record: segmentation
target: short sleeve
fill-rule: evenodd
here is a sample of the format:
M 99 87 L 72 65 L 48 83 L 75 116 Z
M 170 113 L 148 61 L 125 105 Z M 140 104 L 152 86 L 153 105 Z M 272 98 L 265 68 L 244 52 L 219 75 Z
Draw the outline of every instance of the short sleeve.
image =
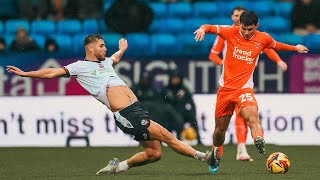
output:
M 71 76 L 75 77 L 79 74 L 80 68 L 79 61 L 78 61 L 63 67 L 63 68 L 66 72 L 67 76 L 66 74 L 66 77 L 70 77 Z
M 269 48 L 274 48 L 276 45 L 276 41 L 267 33 L 266 32 L 264 36 L 266 43 L 266 47 Z
M 106 58 L 105 60 L 107 64 L 113 65 L 114 62 L 113 61 L 111 58 Z
M 232 33 L 232 26 L 224 25 L 217 25 L 217 34 L 221 37 L 226 40 L 227 39 L 229 34 L 230 34 L 231 31 Z

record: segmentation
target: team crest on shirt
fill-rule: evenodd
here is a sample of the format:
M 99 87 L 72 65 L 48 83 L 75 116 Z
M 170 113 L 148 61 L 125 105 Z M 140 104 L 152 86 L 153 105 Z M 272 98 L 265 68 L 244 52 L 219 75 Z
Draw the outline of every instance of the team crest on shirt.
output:
M 142 121 L 141 119 L 141 125 L 145 126 L 148 125 L 149 121 L 147 119 L 143 119 Z
M 239 39 L 236 35 L 235 38 L 239 43 L 240 41 L 240 37 Z
M 97 76 L 96 75 L 96 71 L 95 69 L 92 73 L 91 71 L 91 75 Z
M 261 45 L 261 43 L 259 42 L 254 42 L 254 46 L 257 48 L 259 48 Z
M 104 68 L 104 65 L 103 64 L 99 64 L 99 68 Z

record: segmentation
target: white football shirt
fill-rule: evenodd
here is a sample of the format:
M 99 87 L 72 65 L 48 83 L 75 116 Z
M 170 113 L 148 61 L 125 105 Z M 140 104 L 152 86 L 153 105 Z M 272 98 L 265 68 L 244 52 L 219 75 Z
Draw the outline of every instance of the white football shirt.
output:
M 94 97 L 101 102 L 111 108 L 107 99 L 106 90 L 107 87 L 118 86 L 127 86 L 123 80 L 119 78 L 115 71 L 113 67 L 113 62 L 110 58 L 106 58 L 104 61 L 96 62 L 89 61 L 85 60 L 80 60 L 64 67 L 63 67 L 67 73 L 68 77 L 75 77 L 81 86 L 87 91 Z

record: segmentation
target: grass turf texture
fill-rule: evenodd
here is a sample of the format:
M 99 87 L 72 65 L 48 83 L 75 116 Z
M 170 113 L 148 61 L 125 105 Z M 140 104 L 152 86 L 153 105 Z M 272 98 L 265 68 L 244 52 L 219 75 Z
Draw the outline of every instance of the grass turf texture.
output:
M 135 179 L 139 180 L 146 179 L 168 179 L 172 180 L 187 179 L 199 179 L 203 180 L 208 179 L 242 179 L 246 180 L 251 179 L 256 179 L 260 180 L 267 179 L 320 179 L 320 158 L 319 154 L 320 150 L 320 146 L 282 146 L 266 145 L 268 155 L 274 152 L 279 151 L 287 154 L 291 162 L 291 166 L 289 170 L 286 174 L 269 174 L 265 165 L 265 157 L 259 156 L 253 145 L 248 147 L 249 154 L 254 158 L 254 162 L 241 162 L 235 160 L 236 145 L 226 145 L 224 149 L 224 155 L 220 167 L 219 173 L 215 174 L 209 174 L 207 165 L 199 161 L 184 157 L 177 154 L 167 147 L 163 147 L 163 153 L 162 160 L 158 162 L 144 166 L 131 169 L 127 172 L 119 174 L 106 176 L 98 176 L 94 174 L 101 168 L 105 166 L 112 157 L 117 157 L 121 160 L 141 150 L 141 147 L 127 147 L 121 148 L 107 147 L 71 148 L 0 148 L 0 180 L 32 180 L 39 179 L 43 180 L 48 179 L 74 179 L 78 180 L 111 179 L 115 180 L 122 179 L 128 180 Z M 210 147 L 198 146 L 195 148 L 204 151 Z

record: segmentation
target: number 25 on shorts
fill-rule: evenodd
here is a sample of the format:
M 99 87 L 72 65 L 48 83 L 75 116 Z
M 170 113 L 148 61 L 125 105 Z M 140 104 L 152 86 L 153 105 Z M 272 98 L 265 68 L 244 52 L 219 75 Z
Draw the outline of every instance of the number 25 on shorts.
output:
M 248 101 L 253 102 L 253 98 L 251 93 L 245 93 L 243 94 L 242 94 L 238 97 L 241 99 L 241 103 Z

